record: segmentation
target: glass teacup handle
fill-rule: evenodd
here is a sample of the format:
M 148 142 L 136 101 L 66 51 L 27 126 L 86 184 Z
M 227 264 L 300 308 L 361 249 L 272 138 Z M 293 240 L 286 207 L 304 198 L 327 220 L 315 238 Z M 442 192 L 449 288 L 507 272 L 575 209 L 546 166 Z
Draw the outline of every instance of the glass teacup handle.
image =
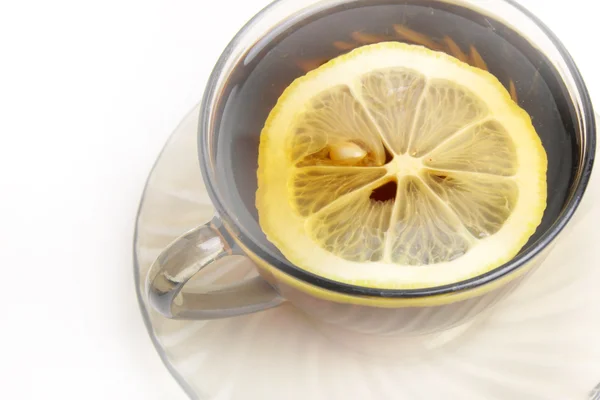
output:
M 159 255 L 152 265 L 146 278 L 146 287 L 149 303 L 159 312 L 166 317 L 176 319 L 210 319 L 230 317 L 264 310 L 280 305 L 284 301 L 275 290 L 265 281 L 259 277 L 252 278 L 210 291 L 202 293 L 186 291 L 185 285 L 195 274 L 214 261 L 232 254 L 231 247 L 226 238 L 226 233 L 219 218 L 215 216 L 213 220 L 192 230 L 175 240 Z

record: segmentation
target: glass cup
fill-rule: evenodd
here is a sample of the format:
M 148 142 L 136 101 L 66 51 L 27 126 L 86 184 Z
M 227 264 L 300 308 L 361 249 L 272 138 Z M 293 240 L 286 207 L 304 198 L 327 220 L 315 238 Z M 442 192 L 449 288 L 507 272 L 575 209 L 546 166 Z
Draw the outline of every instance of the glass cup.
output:
M 154 263 L 147 276 L 147 295 L 153 307 L 168 318 L 205 319 L 229 317 L 269 309 L 287 301 L 323 321 L 363 333 L 419 335 L 438 332 L 461 326 L 486 310 L 505 296 L 542 262 L 581 201 L 591 173 L 594 156 L 596 128 L 593 109 L 584 83 L 571 57 L 550 30 L 533 15 L 511 0 L 411 0 L 401 2 L 390 0 L 280 0 L 269 5 L 244 26 L 227 47 L 213 70 L 202 101 L 198 135 L 199 160 L 206 187 L 217 212 L 213 220 L 183 235 L 164 250 Z M 296 267 L 288 261 L 266 240 L 259 227 L 254 202 L 259 134 L 267 115 L 283 89 L 295 78 L 333 57 L 358 46 L 388 40 L 405 41 L 447 52 L 473 65 L 490 70 L 507 88 L 513 97 L 530 114 L 548 155 L 548 205 L 542 222 L 534 235 L 517 256 L 507 263 L 479 276 L 444 286 L 403 290 L 386 290 L 350 285 L 323 278 Z M 232 255 L 245 255 L 255 263 L 260 276 L 224 287 L 207 289 L 201 292 L 185 289 L 186 282 L 213 261 Z

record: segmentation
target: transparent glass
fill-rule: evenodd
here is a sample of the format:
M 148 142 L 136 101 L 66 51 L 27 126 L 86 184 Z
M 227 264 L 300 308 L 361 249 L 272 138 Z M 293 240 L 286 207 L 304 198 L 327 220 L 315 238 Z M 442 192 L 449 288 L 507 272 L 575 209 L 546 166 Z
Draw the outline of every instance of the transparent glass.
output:
M 526 275 L 544 260 L 554 241 L 571 218 L 583 196 L 593 165 L 596 129 L 594 114 L 583 80 L 568 53 L 553 34 L 536 18 L 512 0 L 420 0 L 406 1 L 282 0 L 272 3 L 243 27 L 225 50 L 210 77 L 201 107 L 198 135 L 198 151 L 204 181 L 217 213 L 211 223 L 198 227 L 170 245 L 159 257 L 148 275 L 147 286 L 150 303 L 162 314 L 171 318 L 219 318 L 259 311 L 288 301 L 313 316 L 361 332 L 417 334 L 438 332 L 459 326 L 490 308 L 521 282 Z M 536 233 L 518 256 L 509 262 L 485 274 L 447 286 L 406 290 L 382 290 L 344 284 L 316 276 L 291 264 L 264 238 L 257 221 L 254 200 L 258 136 L 265 117 L 283 88 L 294 79 L 325 60 L 359 45 L 385 40 L 397 40 L 414 42 L 457 55 L 455 45 L 473 63 L 494 73 L 532 117 L 549 158 L 548 182 L 550 187 L 546 214 Z M 216 259 L 233 254 L 246 255 L 252 259 L 262 277 L 202 294 L 185 292 L 185 284 L 196 273 Z M 552 99 L 552 113 L 540 106 L 542 99 Z

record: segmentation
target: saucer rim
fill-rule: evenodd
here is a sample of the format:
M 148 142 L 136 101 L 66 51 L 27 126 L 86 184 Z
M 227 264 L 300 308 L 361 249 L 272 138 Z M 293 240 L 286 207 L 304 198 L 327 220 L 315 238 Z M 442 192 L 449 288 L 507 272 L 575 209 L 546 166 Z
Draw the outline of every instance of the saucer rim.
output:
M 188 120 L 196 115 L 199 115 L 201 103 L 197 102 L 184 116 L 169 135 L 165 143 L 157 155 L 153 164 L 148 173 L 137 208 L 135 219 L 132 248 L 134 281 L 136 296 L 145 326 L 152 343 L 166 369 L 176 381 L 180 387 L 190 399 L 196 399 L 197 397 L 194 391 L 170 361 L 163 347 L 160 343 L 154 331 L 147 306 L 144 300 L 144 294 L 142 290 L 140 270 L 140 264 L 137 251 L 139 240 L 140 216 L 143 210 L 150 181 L 156 168 L 165 152 L 174 139 Z

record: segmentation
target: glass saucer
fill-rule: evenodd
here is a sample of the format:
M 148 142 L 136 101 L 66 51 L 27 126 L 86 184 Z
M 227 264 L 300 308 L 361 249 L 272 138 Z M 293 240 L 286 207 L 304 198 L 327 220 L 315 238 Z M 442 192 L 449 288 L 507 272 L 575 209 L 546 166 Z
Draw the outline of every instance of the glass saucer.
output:
M 516 399 L 537 400 L 600 400 L 600 386 L 594 390 L 600 379 L 600 264 L 596 251 L 598 222 L 600 218 L 600 182 L 597 172 L 592 178 L 582 205 L 545 262 L 522 286 L 481 320 L 446 343 L 420 343 L 424 338 L 400 338 L 356 335 L 323 327 L 288 304 L 262 313 L 228 319 L 204 321 L 178 321 L 166 319 L 148 307 L 144 289 L 144 278 L 151 264 L 163 248 L 178 236 L 212 217 L 213 208 L 204 187 L 197 159 L 196 134 L 199 111 L 198 106 L 186 116 L 167 143 L 149 176 L 137 217 L 134 249 L 135 259 L 136 291 L 149 333 L 164 363 L 192 399 L 244 400 L 284 398 L 288 400 L 350 399 L 373 400 L 423 399 L 498 400 Z M 205 269 L 190 285 L 217 285 L 255 274 L 250 261 L 240 258 L 224 259 Z M 423 351 L 412 351 L 415 343 Z

